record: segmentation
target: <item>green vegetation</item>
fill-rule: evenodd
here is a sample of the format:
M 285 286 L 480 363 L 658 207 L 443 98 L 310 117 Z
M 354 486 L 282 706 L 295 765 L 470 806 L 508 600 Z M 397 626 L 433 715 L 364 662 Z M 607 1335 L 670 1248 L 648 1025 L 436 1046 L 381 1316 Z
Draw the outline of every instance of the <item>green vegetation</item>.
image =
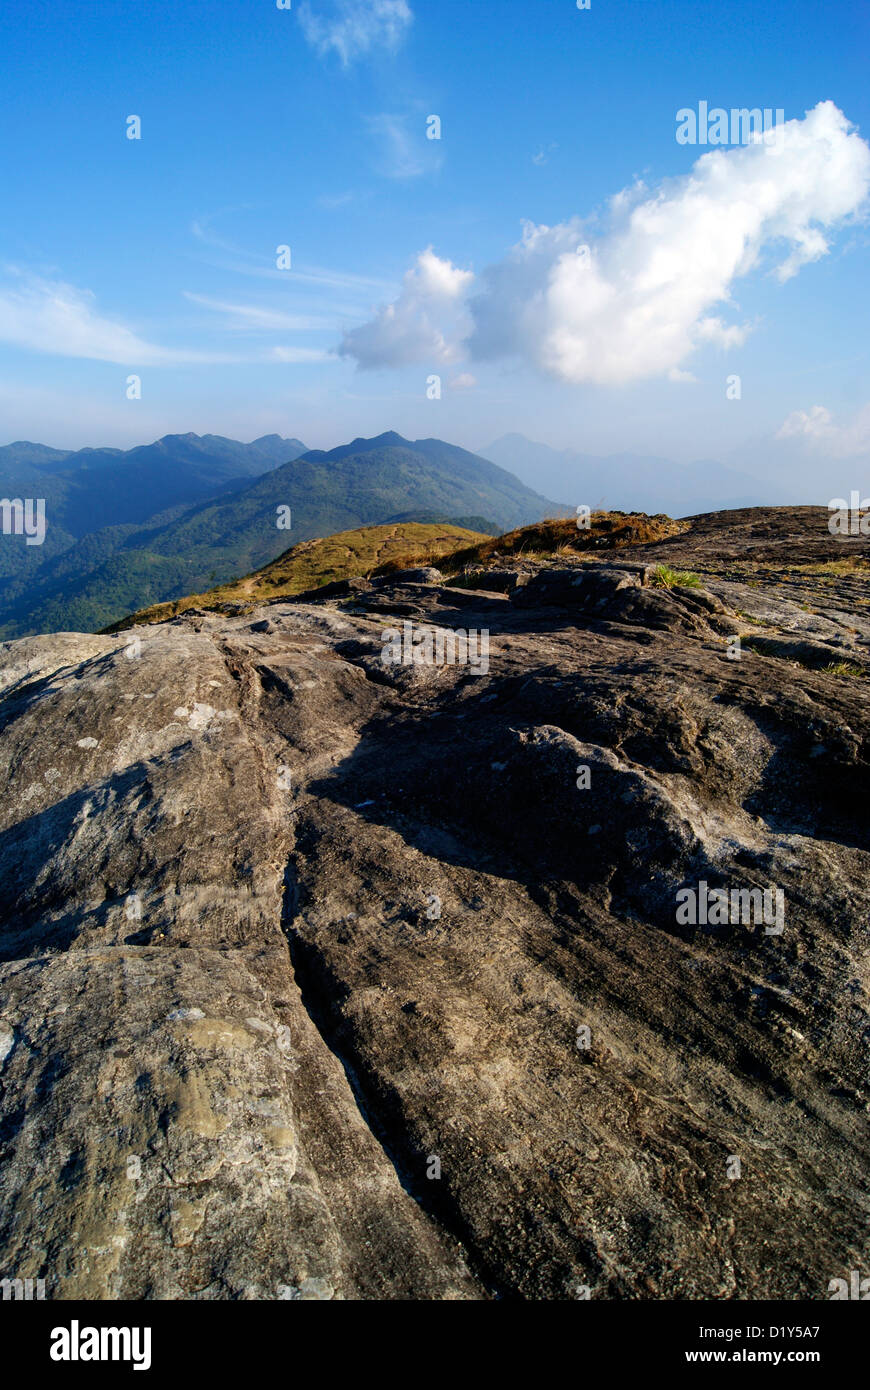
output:
M 427 518 L 488 518 L 481 531 L 523 525 L 560 509 L 491 462 L 436 439 L 409 442 L 394 433 L 360 440 L 329 452 L 311 451 L 274 467 L 257 452 L 259 475 L 253 480 L 222 476 L 203 499 L 212 442 L 183 436 L 169 447 L 150 446 L 138 463 L 125 455 L 86 471 L 90 488 L 46 509 L 50 522 L 45 547 L 4 547 L 18 568 L 5 585 L 0 568 L 0 639 L 40 631 L 104 629 L 134 611 L 228 584 L 230 575 L 247 575 L 275 560 L 288 546 L 361 528 L 414 522 L 444 526 Z M 236 446 L 223 469 L 241 468 L 236 450 L 255 446 Z M 277 518 L 290 509 L 292 529 L 278 530 Z M 152 509 L 170 505 L 172 509 L 153 516 Z M 289 441 L 278 441 L 273 450 L 289 448 Z
M 821 668 L 824 673 L 842 677 L 863 678 L 865 674 L 864 670 L 853 663 L 843 661 L 831 663 Z
M 754 626 L 766 628 L 776 628 L 777 624 L 767 619 L 753 615 L 741 609 L 734 610 L 736 616 L 749 623 Z
M 845 661 L 830 662 L 820 665 L 820 654 L 812 651 L 801 650 L 801 644 L 785 641 L 775 641 L 767 639 L 743 642 L 743 650 L 764 657 L 772 657 L 789 662 L 792 666 L 820 674 L 852 679 L 863 679 L 867 673 L 865 669 L 853 662 Z
M 256 604 L 294 595 L 340 580 L 400 569 L 438 564 L 444 555 L 482 539 L 479 533 L 451 525 L 406 523 L 345 531 L 324 538 L 305 541 L 285 552 L 275 560 L 244 578 L 226 582 L 206 592 L 151 606 L 115 623 L 106 630 L 119 632 L 135 624 L 166 621 L 191 608 L 215 609 L 233 603 Z
M 322 538 L 303 541 L 243 579 L 142 609 L 105 629 L 118 632 L 136 624 L 166 621 L 191 608 L 216 609 L 228 604 L 257 604 L 287 597 L 337 581 L 355 577 L 384 577 L 407 568 L 437 566 L 453 586 L 473 587 L 474 575 L 517 559 L 583 558 L 590 550 L 657 541 L 686 530 L 686 525 L 662 515 L 650 518 L 643 514 L 593 513 L 589 530 L 578 530 L 575 519 L 549 519 L 494 537 L 449 524 L 399 523 L 350 529 Z
M 656 567 L 651 586 L 669 589 L 680 587 L 687 588 L 696 588 L 701 587 L 702 582 L 699 576 L 693 573 L 674 569 L 664 564 Z
M 786 572 L 790 576 L 816 576 L 834 578 L 842 576 L 855 576 L 863 578 L 870 578 L 870 559 L 859 555 L 848 555 L 834 560 L 811 563 L 805 563 L 789 566 Z

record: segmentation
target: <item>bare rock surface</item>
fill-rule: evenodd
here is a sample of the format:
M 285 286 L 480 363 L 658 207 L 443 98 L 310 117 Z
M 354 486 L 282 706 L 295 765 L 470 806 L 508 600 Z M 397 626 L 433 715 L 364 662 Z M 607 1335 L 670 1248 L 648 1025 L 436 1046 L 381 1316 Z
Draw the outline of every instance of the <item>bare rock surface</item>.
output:
M 0 925 L 0 1238 L 6 1274 L 46 1278 L 49 1297 L 221 1299 L 828 1298 L 828 1282 L 868 1263 L 870 819 L 867 814 L 870 639 L 865 539 L 845 546 L 829 535 L 823 510 L 775 508 L 697 518 L 685 535 L 574 565 L 540 564 L 484 593 L 447 587 L 437 571 L 418 571 L 227 615 L 203 612 L 107 638 L 64 633 L 0 646 L 0 842 L 4 887 Z M 677 892 L 699 886 L 782 891 L 783 925 L 678 921 Z M 385 634 L 487 632 L 487 662 L 384 664 Z M 703 587 L 655 588 L 659 563 L 694 569 Z M 860 565 L 854 574 L 828 573 L 846 553 Z

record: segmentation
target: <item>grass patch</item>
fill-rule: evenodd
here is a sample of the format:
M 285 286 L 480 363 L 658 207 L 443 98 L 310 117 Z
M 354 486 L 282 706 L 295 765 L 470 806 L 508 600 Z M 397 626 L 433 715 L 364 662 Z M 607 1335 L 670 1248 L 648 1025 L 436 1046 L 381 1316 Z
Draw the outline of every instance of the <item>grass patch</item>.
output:
M 799 576 L 813 576 L 824 577 L 832 579 L 841 576 L 856 576 L 865 578 L 870 577 L 870 559 L 855 555 L 849 555 L 836 560 L 813 563 L 800 564 L 789 567 L 789 574 L 795 574 Z
M 701 587 L 702 582 L 699 576 L 691 572 L 677 570 L 663 564 L 656 567 L 651 586 L 670 590 L 678 587 L 689 588 L 697 588 Z
M 576 518 L 550 519 L 491 538 L 482 543 L 455 551 L 441 566 L 444 573 L 454 575 L 466 571 L 507 564 L 512 560 L 546 561 L 555 557 L 578 558 L 593 550 L 647 544 L 681 534 L 688 529 L 688 523 L 674 520 L 663 514 L 649 516 L 643 513 L 592 512 L 588 529 L 578 529 Z
M 768 646 L 760 646 L 749 640 L 742 643 L 742 649 L 759 656 L 784 660 L 795 669 L 802 669 L 818 674 L 825 674 L 847 679 L 863 679 L 867 672 L 855 663 L 847 661 L 829 662 L 821 666 L 811 653 L 803 653 L 786 643 L 772 643 Z
M 136 624 L 166 621 L 193 607 L 214 610 L 227 603 L 241 603 L 253 606 L 264 601 L 291 597 L 306 590 L 319 588 L 335 581 L 389 571 L 438 564 L 442 556 L 484 538 L 482 534 L 448 524 L 398 523 L 384 526 L 365 527 L 299 543 L 251 575 L 227 581 L 204 594 L 196 594 L 143 609 L 106 630 L 119 631 Z
M 750 614 L 744 610 L 734 609 L 735 615 L 744 621 L 758 627 L 767 628 L 775 628 L 778 626 L 775 622 Z
M 863 678 L 865 673 L 863 669 L 853 663 L 842 661 L 841 662 L 831 663 L 821 668 L 822 672 L 840 677 Z
M 690 525 L 661 514 L 594 512 L 588 529 L 578 530 L 576 518 L 550 519 L 494 537 L 446 523 L 404 523 L 359 528 L 298 544 L 248 576 L 224 583 L 203 594 L 193 594 L 146 608 L 112 625 L 106 632 L 120 631 L 136 624 L 166 621 L 193 607 L 214 610 L 233 602 L 253 606 L 264 601 L 287 598 L 341 579 L 383 577 L 408 568 L 439 567 L 451 583 L 465 584 L 464 576 L 519 559 L 546 563 L 556 557 L 579 560 L 591 550 L 647 544 L 684 533 Z

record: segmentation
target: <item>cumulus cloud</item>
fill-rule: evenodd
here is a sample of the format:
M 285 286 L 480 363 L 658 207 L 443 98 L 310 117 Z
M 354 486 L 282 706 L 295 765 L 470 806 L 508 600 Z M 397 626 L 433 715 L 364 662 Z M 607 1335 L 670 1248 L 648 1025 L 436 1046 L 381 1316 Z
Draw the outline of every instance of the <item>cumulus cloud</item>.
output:
M 346 332 L 339 350 L 341 355 L 355 358 L 361 368 L 395 367 L 413 363 L 450 364 L 459 354 L 459 344 L 467 333 L 469 325 L 464 307 L 465 298 L 474 278 L 472 273 L 455 267 L 450 261 L 440 259 L 430 247 L 419 255 L 415 264 L 405 275 L 399 297 L 391 304 L 382 306 L 373 320 Z
M 775 438 L 781 439 L 799 437 L 818 439 L 827 437 L 832 429 L 832 418 L 828 408 L 817 404 L 808 412 L 800 410 L 792 412 L 784 422 Z
M 13 286 L 0 288 L 0 340 L 28 349 L 50 354 L 103 361 L 126 365 L 154 366 L 233 361 L 237 359 L 216 354 L 166 348 L 144 340 L 129 328 L 100 314 L 92 294 L 69 284 L 32 277 L 23 277 Z
M 823 451 L 828 456 L 849 457 L 865 454 L 870 446 L 870 403 L 858 411 L 852 420 L 844 424 L 837 422 L 830 411 L 822 405 L 814 405 L 808 411 L 796 410 L 787 417 L 775 436 L 778 440 L 792 440 L 814 451 Z
M 701 345 L 735 348 L 745 340 L 752 324 L 727 320 L 735 283 L 776 255 L 775 276 L 783 282 L 829 250 L 827 233 L 860 210 L 870 188 L 870 149 L 833 103 L 823 101 L 802 119 L 785 122 L 775 143 L 713 149 L 700 157 L 689 173 L 651 191 L 639 184 L 616 195 L 610 202 L 610 223 L 601 237 L 589 238 L 579 217 L 553 227 L 525 224 L 521 240 L 500 263 L 485 269 L 467 306 L 472 328 L 465 337 L 450 340 L 433 332 L 431 301 L 405 285 L 396 304 L 380 310 L 377 319 L 347 335 L 341 350 L 365 365 L 397 365 L 424 360 L 427 342 L 438 351 L 430 360 L 452 360 L 464 354 L 478 361 L 517 355 L 552 377 L 571 383 L 621 384 L 663 374 L 685 380 L 681 365 Z M 461 331 L 462 315 L 455 314 L 455 331 Z
M 305 37 L 322 57 L 334 50 L 344 67 L 348 67 L 355 60 L 378 48 L 396 49 L 403 40 L 413 20 L 413 14 L 406 0 L 333 0 L 325 5 L 321 2 L 316 9 L 306 0 L 299 6 L 299 20 Z

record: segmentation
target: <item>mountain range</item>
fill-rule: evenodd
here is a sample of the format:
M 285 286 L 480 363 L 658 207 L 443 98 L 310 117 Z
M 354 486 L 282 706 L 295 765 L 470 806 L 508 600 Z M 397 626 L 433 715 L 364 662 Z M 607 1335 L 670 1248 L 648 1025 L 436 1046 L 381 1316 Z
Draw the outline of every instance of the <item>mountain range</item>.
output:
M 481 531 L 512 528 L 567 510 L 524 485 L 499 465 L 435 438 L 410 442 L 390 431 L 372 439 L 358 439 L 330 451 L 307 450 L 300 440 L 271 435 L 246 444 L 216 436 L 174 435 L 132 450 L 86 449 L 71 453 L 24 441 L 0 448 L 0 492 L 4 497 L 45 497 L 47 528 L 43 546 L 26 546 L 23 536 L 0 535 L 0 638 L 60 630 L 94 631 L 146 606 L 199 591 L 258 568 L 300 542 L 367 525 L 438 520 Z
M 48 594 L 67 592 L 74 603 L 79 586 L 140 528 L 152 526 L 160 514 L 163 524 L 205 499 L 243 489 L 257 476 L 306 451 L 302 441 L 270 435 L 246 444 L 217 436 L 169 435 L 153 443 L 128 450 L 87 448 L 76 451 L 64 451 L 24 440 L 0 447 L 0 497 L 45 499 L 46 529 L 43 545 L 29 546 L 18 536 L 0 536 L 0 633 L 7 636 L 47 629 L 39 611 Z M 66 621 L 62 603 L 54 606 L 52 621 Z M 90 625 L 86 606 L 79 614 L 85 627 Z
M 751 474 L 709 459 L 685 466 L 661 457 L 622 453 L 605 456 L 591 455 L 569 449 L 557 450 L 517 433 L 506 434 L 480 451 L 482 455 L 552 495 L 564 497 L 575 507 L 582 504 L 595 508 L 664 512 L 676 518 L 721 509 L 731 509 L 795 499 L 788 489 L 775 489 L 758 481 Z M 772 497 L 773 490 L 783 496 Z

